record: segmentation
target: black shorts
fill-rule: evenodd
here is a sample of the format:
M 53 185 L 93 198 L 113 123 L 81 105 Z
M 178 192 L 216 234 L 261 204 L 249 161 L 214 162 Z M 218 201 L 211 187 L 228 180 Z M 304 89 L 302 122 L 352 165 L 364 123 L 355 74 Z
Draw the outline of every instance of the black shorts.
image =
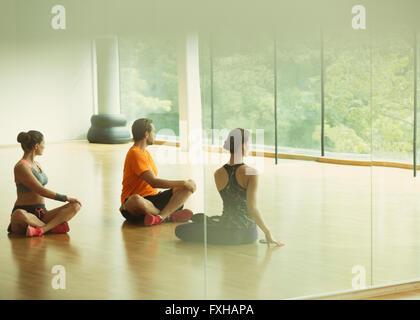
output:
M 159 192 L 158 194 L 144 197 L 146 199 L 152 202 L 153 204 L 157 209 L 161 210 L 167 205 L 173 194 L 173 190 L 171 189 L 167 189 L 167 190 Z M 128 221 L 136 223 L 143 223 L 144 221 L 144 215 L 135 216 L 131 214 L 126 210 L 125 211 L 124 206 L 122 206 L 120 210 L 124 218 Z M 176 210 L 178 211 L 183 209 L 183 204 L 181 207 Z M 126 202 L 128 198 L 124 200 L 124 204 Z
M 12 210 L 12 215 L 15 210 L 20 209 L 24 210 L 36 216 L 38 219 L 43 220 L 44 216 L 47 211 L 45 204 L 36 204 L 34 205 L 22 205 L 14 206 L 14 208 Z M 7 231 L 10 232 L 11 232 L 11 224 L 9 224 Z

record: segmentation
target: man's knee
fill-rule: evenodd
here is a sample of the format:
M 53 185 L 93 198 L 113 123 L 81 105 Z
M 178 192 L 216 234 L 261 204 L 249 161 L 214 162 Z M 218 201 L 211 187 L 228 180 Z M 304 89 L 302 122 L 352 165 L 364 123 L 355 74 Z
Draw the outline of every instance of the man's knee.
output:
M 173 192 L 174 194 L 181 191 L 181 192 L 186 193 L 190 194 L 188 195 L 194 194 L 192 193 L 196 190 L 193 191 L 184 186 L 183 186 L 181 187 L 180 187 L 173 189 Z
M 125 208 L 128 210 L 143 210 L 147 208 L 147 202 L 144 198 L 137 194 L 130 196 L 127 200 L 125 204 Z
M 131 202 L 142 202 L 143 198 L 144 197 L 139 196 L 141 195 L 135 194 L 131 196 L 126 200 L 126 203 Z

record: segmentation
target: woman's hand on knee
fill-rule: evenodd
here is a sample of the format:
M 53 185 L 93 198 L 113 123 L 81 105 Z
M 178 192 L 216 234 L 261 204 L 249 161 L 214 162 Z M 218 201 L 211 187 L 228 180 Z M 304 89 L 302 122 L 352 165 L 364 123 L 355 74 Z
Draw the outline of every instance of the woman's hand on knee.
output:
M 77 204 L 81 207 L 82 205 L 80 201 L 78 199 L 69 197 L 68 196 L 67 200 L 69 203 L 73 203 Z

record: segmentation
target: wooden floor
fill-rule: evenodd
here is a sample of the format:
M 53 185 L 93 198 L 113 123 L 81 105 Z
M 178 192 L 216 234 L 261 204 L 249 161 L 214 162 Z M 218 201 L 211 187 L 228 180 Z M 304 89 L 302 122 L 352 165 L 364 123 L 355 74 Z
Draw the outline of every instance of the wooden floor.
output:
M 420 290 L 412 290 L 414 291 L 410 291 L 396 294 L 385 295 L 373 297 L 367 300 L 420 300 Z
M 0 148 L 2 182 L 0 192 L 1 215 L 0 224 L 4 231 L 0 233 L 0 299 L 283 299 L 352 289 L 353 267 L 359 265 L 366 269 L 366 285 L 377 285 L 420 277 L 420 180 L 413 178 L 410 170 L 380 167 L 376 168 L 338 165 L 295 160 L 280 160 L 276 167 L 273 159 L 262 159 L 263 168 L 258 196 L 259 208 L 276 238 L 286 243 L 285 247 L 268 250 L 265 245 L 259 243 L 241 246 L 208 246 L 181 242 L 173 235 L 176 224 L 170 223 L 148 228 L 126 224 L 119 212 L 122 172 L 124 157 L 131 144 L 115 145 L 98 145 L 85 142 L 73 142 L 57 144 L 47 144 L 44 155 L 38 159 L 49 178 L 48 188 L 80 199 L 83 205 L 82 210 L 70 223 L 69 235 L 48 235 L 43 238 L 10 237 L 6 231 L 16 194 L 13 178 L 13 167 L 22 155 L 20 147 Z M 176 179 L 195 178 L 199 189 L 186 205 L 196 212 L 205 211 L 208 215 L 221 214 L 222 204 L 213 181 L 213 171 L 226 160 L 226 154 L 204 154 L 207 164 L 188 164 L 188 154 L 180 152 L 178 148 L 154 145 L 149 150 L 155 158 L 161 177 Z M 61 264 L 66 270 L 66 289 L 52 289 L 53 276 L 52 267 Z M 61 203 L 47 200 L 47 208 L 52 209 Z

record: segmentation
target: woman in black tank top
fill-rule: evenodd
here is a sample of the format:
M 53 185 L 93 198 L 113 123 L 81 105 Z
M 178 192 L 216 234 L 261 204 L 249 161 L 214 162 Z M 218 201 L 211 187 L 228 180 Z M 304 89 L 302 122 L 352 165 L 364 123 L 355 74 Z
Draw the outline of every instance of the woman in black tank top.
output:
M 223 201 L 223 214 L 219 217 L 212 217 L 207 219 L 206 227 L 207 242 L 210 244 L 222 244 L 229 245 L 253 243 L 258 238 L 257 226 L 264 232 L 267 244 L 283 245 L 282 243 L 275 240 L 272 236 L 261 215 L 256 206 L 256 194 L 258 181 L 256 171 L 243 163 L 243 157 L 247 154 L 249 147 L 249 141 L 250 133 L 243 129 L 237 129 L 231 130 L 224 145 L 224 149 L 228 150 L 231 156 L 229 162 L 217 170 L 214 175 L 216 186 Z M 204 230 L 203 221 L 206 217 L 202 214 L 192 216 L 193 223 L 188 223 L 177 226 L 175 230 L 176 236 L 182 240 L 193 242 L 204 242 Z

